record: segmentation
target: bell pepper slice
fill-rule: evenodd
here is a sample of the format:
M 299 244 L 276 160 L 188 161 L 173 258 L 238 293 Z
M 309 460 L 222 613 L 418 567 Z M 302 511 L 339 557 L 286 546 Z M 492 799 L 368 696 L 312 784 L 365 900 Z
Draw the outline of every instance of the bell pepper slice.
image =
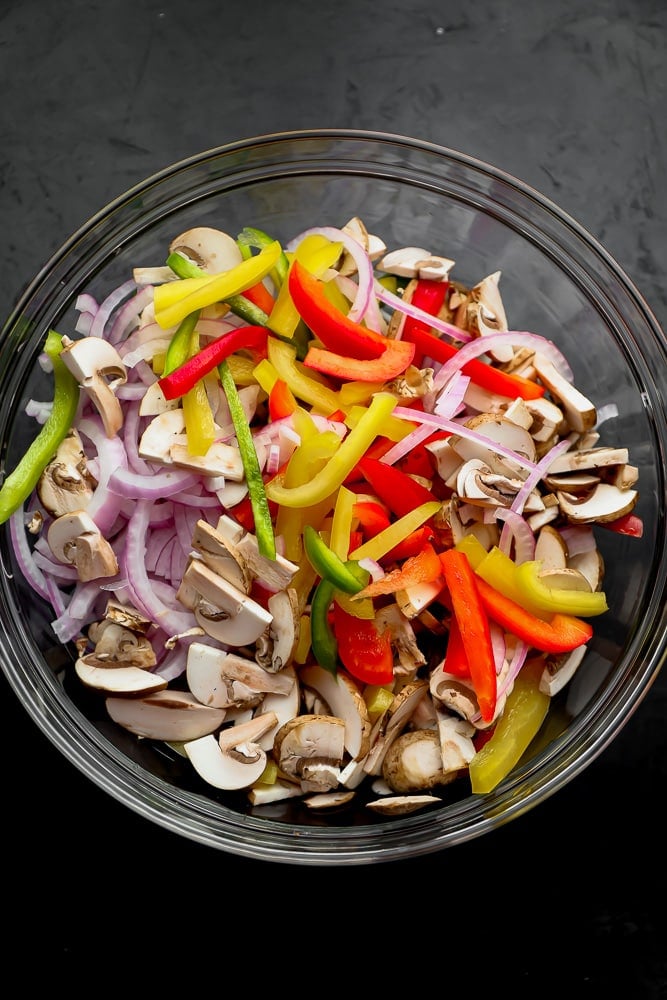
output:
M 282 249 L 278 241 L 274 241 L 256 255 L 244 260 L 229 270 L 213 276 L 187 278 L 158 285 L 154 291 L 155 318 L 159 326 L 165 329 L 177 325 L 189 314 L 213 304 L 226 301 L 231 295 L 239 294 L 256 284 L 269 274 L 281 255 Z
M 268 401 L 270 421 L 274 421 L 279 420 L 292 414 L 296 409 L 298 405 L 295 397 L 288 385 L 283 379 L 277 378 L 269 392 Z
M 401 517 L 423 504 L 436 500 L 434 494 L 420 483 L 398 468 L 380 460 L 366 456 L 359 461 L 358 468 L 375 493 L 394 515 Z
M 402 340 L 386 340 L 384 352 L 376 359 L 364 360 L 346 356 L 324 349 L 309 347 L 304 362 L 305 366 L 339 379 L 373 382 L 386 382 L 401 375 L 411 363 L 415 352 L 414 345 Z
M 471 675 L 469 660 L 459 625 L 455 615 L 451 615 L 446 651 L 442 666 L 443 672 L 465 679 L 470 679 Z
M 488 615 L 480 596 L 474 571 L 465 554 L 453 548 L 440 553 L 440 561 L 445 582 L 470 668 L 470 675 L 477 698 L 482 719 L 486 722 L 492 722 L 495 713 L 497 697 L 497 684 L 496 669 Z
M 6 477 L 0 489 L 0 523 L 4 523 L 30 496 L 43 472 L 72 426 L 79 404 L 80 390 L 76 380 L 60 358 L 62 347 L 62 337 L 55 330 L 49 330 L 43 347 L 53 366 L 54 392 L 52 408 L 47 419 L 12 472 Z
M 318 278 L 339 259 L 343 244 L 332 242 L 319 234 L 310 234 L 299 243 L 292 257 L 291 268 L 295 259 L 305 267 L 309 273 Z M 277 296 L 274 308 L 269 318 L 270 329 L 280 336 L 292 338 L 301 320 L 299 312 L 292 298 L 289 281 L 285 280 L 282 285 Z
M 406 559 L 403 565 L 388 572 L 381 578 L 369 584 L 358 592 L 355 599 L 391 594 L 417 584 L 433 582 L 441 576 L 442 569 L 440 560 L 431 543 L 426 543 L 422 549 L 415 555 Z
M 357 518 L 363 530 L 363 535 L 367 538 L 372 538 L 381 531 L 389 527 L 391 522 L 384 507 L 378 503 L 371 501 L 356 501 L 353 506 L 353 516 Z
M 515 580 L 519 593 L 534 606 L 549 614 L 560 612 L 581 617 L 597 616 L 609 610 L 604 592 L 579 591 L 562 588 L 550 588 L 539 577 L 541 561 L 531 560 L 517 565 L 515 571 Z
M 643 533 L 643 520 L 637 515 L 631 513 L 609 522 L 602 522 L 600 526 L 606 529 L 614 531 L 620 534 L 638 538 L 642 537 Z
M 332 582 L 326 578 L 322 578 L 314 589 L 311 601 L 310 626 L 311 636 L 311 648 L 314 656 L 320 666 L 324 669 L 335 675 L 338 668 L 338 646 L 336 637 L 329 621 L 329 612 L 332 604 L 335 588 Z
M 514 768 L 540 729 L 547 714 L 550 702 L 549 696 L 538 689 L 543 666 L 538 657 L 526 662 L 514 682 L 514 686 L 506 701 L 502 715 L 496 723 L 492 734 L 468 765 L 473 795 L 490 793 Z
M 441 508 L 441 502 L 436 500 L 418 506 L 394 522 L 387 528 L 365 542 L 360 546 L 350 552 L 350 559 L 359 560 L 366 558 L 380 560 L 426 522 L 430 520 Z
M 356 495 L 350 490 L 341 485 L 337 492 L 331 528 L 330 547 L 341 560 L 347 560 L 349 551 L 355 501 Z
M 218 367 L 222 385 L 228 404 L 244 469 L 246 481 L 254 518 L 255 532 L 260 553 L 271 559 L 276 558 L 276 546 L 271 516 L 262 475 L 253 441 L 252 433 L 235 384 L 225 360 Z
M 266 351 L 267 329 L 260 326 L 246 326 L 223 334 L 206 345 L 191 357 L 172 370 L 168 365 L 169 351 L 167 355 L 166 374 L 159 379 L 159 385 L 166 399 L 171 400 L 176 399 L 188 392 L 197 382 L 214 369 L 229 356 L 239 350 L 250 350 L 257 358 Z
M 489 617 L 500 625 L 508 632 L 523 640 L 531 647 L 549 653 L 569 652 L 589 641 L 593 633 L 592 626 L 587 622 L 575 616 L 559 613 L 554 614 L 548 622 L 534 615 L 491 586 L 478 575 L 476 581 L 479 595 Z
M 429 525 L 424 525 L 412 531 L 401 541 L 395 546 L 387 552 L 383 559 L 388 562 L 397 561 L 401 561 L 415 555 L 422 550 L 425 544 L 432 541 L 434 534 L 432 529 Z
M 410 302 L 414 306 L 434 316 L 438 315 L 444 303 L 449 287 L 449 280 L 418 279 L 415 285 Z M 424 321 L 416 319 L 410 316 L 406 316 L 403 325 L 402 338 L 413 342 L 412 333 L 417 330 L 422 330 L 430 333 L 432 328 L 427 325 Z M 421 367 L 424 356 L 420 350 L 416 355 L 414 363 Z
M 519 396 L 525 399 L 536 399 L 542 397 L 545 392 L 544 386 L 518 375 L 504 372 L 477 359 L 473 359 L 462 366 L 462 372 L 470 377 L 474 383 L 492 393 L 513 399 Z M 409 333 L 409 339 L 424 356 L 444 364 L 457 354 L 458 348 L 428 331 L 415 327 Z
M 297 311 L 313 334 L 325 347 L 334 352 L 362 360 L 368 360 L 380 357 L 387 346 L 387 338 L 350 320 L 333 305 L 325 293 L 324 283 L 310 273 L 297 259 L 292 264 L 288 278 L 289 291 Z
M 304 528 L 303 536 L 305 552 L 311 564 L 319 576 L 332 582 L 336 588 L 350 594 L 355 594 L 362 589 L 362 585 L 345 563 L 326 543 L 318 531 L 312 525 L 308 524 Z
M 340 401 L 337 393 L 321 382 L 308 376 L 297 364 L 296 350 L 292 345 L 270 336 L 267 341 L 267 352 L 269 360 L 278 374 L 288 385 L 296 398 L 308 403 L 321 414 L 329 414 L 340 408 Z
M 389 628 L 380 633 L 375 619 L 362 619 L 350 614 L 338 604 L 334 602 L 333 621 L 333 629 L 337 645 L 338 657 L 349 674 L 365 684 L 385 685 L 393 682 L 393 654 Z
M 352 431 L 345 437 L 340 446 L 321 471 L 314 476 L 311 481 L 295 488 L 287 488 L 278 476 L 267 485 L 267 491 L 269 498 L 282 505 L 290 507 L 304 507 L 317 503 L 337 490 L 365 452 L 376 436 L 380 434 L 384 420 L 392 413 L 396 405 L 396 397 L 389 393 L 382 392 L 375 395 L 366 413 Z

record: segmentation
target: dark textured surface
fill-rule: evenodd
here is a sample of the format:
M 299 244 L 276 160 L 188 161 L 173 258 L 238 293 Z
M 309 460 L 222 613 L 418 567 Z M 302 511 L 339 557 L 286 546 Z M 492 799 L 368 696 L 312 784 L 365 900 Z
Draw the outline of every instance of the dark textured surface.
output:
M 665 271 L 667 198 L 667 10 L 663 0 L 466 2 L 284 2 L 93 0 L 0 0 L 0 220 L 0 315 L 7 315 L 26 284 L 70 233 L 125 189 L 175 160 L 234 139 L 294 128 L 349 127 L 398 132 L 452 146 L 513 173 L 555 201 L 601 241 L 642 292 L 664 328 L 667 323 Z M 395 942 L 421 974 L 448 976 L 443 955 L 459 955 L 469 969 L 466 993 L 496 984 L 535 995 L 667 997 L 664 801 L 667 784 L 667 678 L 661 676 L 613 746 L 557 796 L 503 829 L 459 849 L 386 867 L 314 870 L 247 862 L 180 839 L 127 812 L 66 762 L 30 722 L 3 679 L 0 688 L 6 727 L 3 826 L 7 875 L 22 874 L 3 895 L 19 944 L 38 931 L 38 951 L 76 981 L 86 954 L 154 959 L 173 940 L 184 963 L 196 962 L 199 937 L 208 944 L 207 970 L 220 969 L 219 985 L 228 987 L 230 944 L 216 941 L 221 928 L 233 928 L 240 942 L 252 926 L 260 935 L 245 955 L 291 978 L 346 966 L 355 955 L 373 992 L 397 966 Z M 308 943 L 313 917 L 324 915 L 318 939 Z

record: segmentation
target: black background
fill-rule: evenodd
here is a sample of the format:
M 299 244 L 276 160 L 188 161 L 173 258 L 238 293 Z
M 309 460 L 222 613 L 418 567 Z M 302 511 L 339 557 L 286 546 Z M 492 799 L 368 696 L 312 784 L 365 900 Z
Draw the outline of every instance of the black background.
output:
M 518 0 L 284 1 L 250 0 L 0 0 L 0 315 L 6 316 L 28 282 L 58 246 L 92 214 L 141 179 L 181 158 L 229 141 L 281 130 L 336 127 L 391 131 L 437 142 L 495 164 L 550 197 L 602 242 L 635 283 L 664 328 L 667 322 L 665 271 L 667 196 L 667 8 L 663 0 Z M 104 985 L 134 962 L 153 978 L 173 972 L 193 989 L 232 989 L 230 976 L 243 968 L 245 989 L 276 982 L 298 989 L 353 987 L 386 993 L 399 973 L 412 991 L 509 989 L 532 995 L 667 997 L 664 897 L 667 677 L 661 675 L 619 737 L 586 771 L 550 800 L 491 835 L 442 853 L 386 865 L 319 868 L 253 862 L 188 842 L 143 820 L 104 794 L 55 750 L 29 719 L 3 678 L 0 683 L 5 921 L 0 950 L 5 970 L 31 956 L 30 972 L 54 983 Z M 98 960 L 96 977 L 83 979 L 90 958 Z

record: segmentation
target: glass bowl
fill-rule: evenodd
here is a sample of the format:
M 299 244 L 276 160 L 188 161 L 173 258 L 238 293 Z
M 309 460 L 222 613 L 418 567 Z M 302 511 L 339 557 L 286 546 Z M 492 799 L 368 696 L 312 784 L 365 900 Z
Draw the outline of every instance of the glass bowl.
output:
M 553 704 L 542 731 L 518 767 L 491 793 L 477 797 L 461 791 L 436 809 L 390 819 L 360 807 L 323 815 L 283 803 L 254 809 L 229 797 L 205 792 L 193 781 L 190 763 L 162 746 L 132 737 L 107 719 L 102 699 L 75 682 L 72 650 L 58 643 L 51 628 L 52 609 L 35 598 L 16 566 L 6 524 L 1 530 L 0 663 L 16 695 L 33 720 L 69 761 L 118 801 L 162 827 L 197 842 L 248 858 L 307 865 L 383 862 L 436 852 L 492 831 L 552 796 L 603 752 L 641 703 L 665 659 L 665 479 L 667 436 L 664 407 L 667 360 L 664 335 L 637 289 L 604 249 L 561 209 L 515 178 L 459 152 L 407 137 L 372 132 L 324 130 L 269 135 L 228 144 L 180 162 L 139 184 L 97 214 L 62 246 L 31 283 L 4 327 L 0 340 L 0 434 L 3 468 L 12 468 L 26 444 L 23 411 L 28 398 L 48 398 L 49 388 L 36 361 L 50 326 L 65 334 L 74 330 L 76 296 L 86 291 L 99 298 L 127 279 L 136 265 L 162 263 L 170 236 L 199 224 L 213 225 L 232 233 L 252 225 L 285 242 L 312 225 L 340 226 L 356 214 L 390 246 L 425 245 L 454 259 L 460 281 L 501 270 L 503 301 L 514 326 L 552 338 L 570 361 L 577 386 L 599 405 L 614 402 L 619 413 L 610 423 L 614 442 L 628 447 L 639 472 L 641 539 L 600 530 L 597 541 L 606 563 L 605 589 L 611 609 L 597 620 L 583 666 Z

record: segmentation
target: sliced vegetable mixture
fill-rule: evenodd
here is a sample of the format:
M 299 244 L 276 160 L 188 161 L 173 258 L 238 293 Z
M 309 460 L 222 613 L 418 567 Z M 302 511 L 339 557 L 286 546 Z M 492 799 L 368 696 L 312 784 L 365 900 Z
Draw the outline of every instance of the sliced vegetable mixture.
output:
M 599 443 L 603 413 L 575 387 L 568 363 L 554 343 L 537 334 L 510 331 L 495 272 L 470 287 L 453 278 L 455 262 L 419 247 L 388 248 L 355 217 L 342 227 L 315 227 L 284 243 L 251 227 L 235 237 L 205 226 L 180 234 L 165 252 L 166 265 L 142 266 L 103 302 L 81 294 L 75 331 L 49 333 L 44 349 L 54 372 L 54 403 L 30 450 L 0 488 L 0 521 L 8 521 L 17 559 L 34 590 L 54 607 L 53 631 L 62 642 L 77 644 L 77 678 L 104 698 L 109 717 L 139 737 L 167 742 L 188 758 L 204 782 L 223 790 L 245 790 L 253 806 L 295 796 L 312 809 L 348 803 L 363 787 L 368 808 L 387 815 L 441 803 L 449 782 L 467 779 L 474 794 L 488 793 L 513 769 L 542 724 L 551 700 L 581 665 L 595 617 L 608 611 L 594 526 L 638 535 L 636 473 L 626 449 Z

